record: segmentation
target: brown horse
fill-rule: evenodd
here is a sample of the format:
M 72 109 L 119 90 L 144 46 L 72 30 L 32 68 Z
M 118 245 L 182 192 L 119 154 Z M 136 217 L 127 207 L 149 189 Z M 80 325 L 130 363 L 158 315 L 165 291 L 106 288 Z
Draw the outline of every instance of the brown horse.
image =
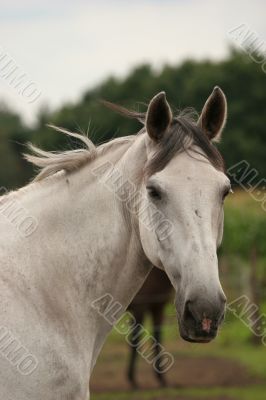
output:
M 161 346 L 160 348 L 162 326 L 164 318 L 164 309 L 166 304 L 170 301 L 173 292 L 173 288 L 165 272 L 155 267 L 154 266 L 148 277 L 128 308 L 136 321 L 135 327 L 132 331 L 130 340 L 131 346 L 131 350 L 129 364 L 127 374 L 128 379 L 131 385 L 136 389 L 137 385 L 135 375 L 138 345 L 141 338 L 140 332 L 141 326 L 144 321 L 145 315 L 150 314 L 153 322 L 153 334 L 155 341 L 154 352 L 154 356 L 157 357 L 154 370 L 160 385 L 165 386 L 166 382 L 160 366 L 161 362 L 160 356 Z

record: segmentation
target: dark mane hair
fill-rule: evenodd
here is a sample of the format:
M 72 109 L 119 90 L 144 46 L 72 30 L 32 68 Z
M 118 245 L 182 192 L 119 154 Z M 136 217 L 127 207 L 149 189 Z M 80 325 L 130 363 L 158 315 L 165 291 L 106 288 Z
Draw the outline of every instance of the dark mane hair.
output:
M 193 152 L 203 154 L 215 168 L 224 172 L 225 170 L 225 166 L 223 158 L 218 150 L 196 122 L 195 117 L 196 113 L 192 109 L 188 109 L 181 112 L 176 116 L 174 117 L 171 125 L 168 130 L 163 136 L 161 140 L 156 143 L 156 150 L 152 158 L 147 163 L 144 171 L 146 176 L 150 176 L 162 170 L 176 154 L 185 151 L 187 152 L 193 145 L 198 147 L 203 152 L 193 149 Z M 103 104 L 114 111 L 129 118 L 138 119 L 144 126 L 146 118 L 146 113 L 135 112 L 113 103 L 105 101 L 103 101 Z M 144 129 L 140 131 L 143 133 Z

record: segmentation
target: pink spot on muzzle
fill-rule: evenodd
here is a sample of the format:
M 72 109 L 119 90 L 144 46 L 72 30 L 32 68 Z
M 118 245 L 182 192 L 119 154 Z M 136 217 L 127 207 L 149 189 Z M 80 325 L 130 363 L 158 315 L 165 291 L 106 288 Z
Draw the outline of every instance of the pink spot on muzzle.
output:
M 202 330 L 205 332 L 209 333 L 211 329 L 211 325 L 212 321 L 211 319 L 203 318 L 202 323 Z

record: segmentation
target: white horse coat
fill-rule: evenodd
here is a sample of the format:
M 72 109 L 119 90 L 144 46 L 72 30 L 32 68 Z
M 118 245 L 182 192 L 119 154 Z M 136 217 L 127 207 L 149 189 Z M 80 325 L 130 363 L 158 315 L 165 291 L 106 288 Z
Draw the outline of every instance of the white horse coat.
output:
M 91 304 L 107 293 L 122 305 L 121 313 L 126 308 L 144 281 L 153 264 L 166 271 L 177 292 L 177 314 L 181 336 L 190 341 L 207 341 L 213 338 L 223 317 L 225 300 L 218 277 L 216 250 L 222 235 L 222 196 L 229 191 L 229 182 L 223 171 L 213 165 L 211 158 L 191 136 L 188 148 L 190 152 L 199 151 L 192 156 L 188 151 L 177 151 L 156 173 L 143 175 L 143 170 L 156 155 L 160 141 L 180 123 L 172 115 L 164 94 L 160 93 L 150 103 L 146 118 L 145 131 L 136 136 L 114 140 L 97 148 L 86 138 L 76 135 L 87 144 L 88 149 L 58 154 L 43 152 L 33 148 L 37 155 L 27 157 L 42 169 L 37 181 L 18 191 L 4 196 L 0 199 L 0 245 L 1 257 L 0 280 L 0 383 L 1 400 L 87 400 L 89 396 L 89 378 L 105 338 L 112 327 Z M 226 115 L 226 101 L 221 89 L 216 88 L 205 105 L 197 129 L 210 140 L 221 133 Z M 152 228 L 151 204 L 157 208 L 164 222 L 169 222 L 167 234 Z M 121 178 L 124 185 L 124 197 L 133 187 L 139 198 L 121 198 Z M 21 220 L 21 209 L 25 212 L 35 229 Z M 114 171 L 122 175 L 115 180 Z M 209 321 L 208 330 L 203 324 Z

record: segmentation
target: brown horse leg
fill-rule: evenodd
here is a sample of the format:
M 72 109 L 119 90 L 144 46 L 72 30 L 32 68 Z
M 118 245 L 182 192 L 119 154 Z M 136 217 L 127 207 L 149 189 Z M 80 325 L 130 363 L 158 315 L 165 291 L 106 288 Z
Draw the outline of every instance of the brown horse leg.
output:
M 130 335 L 130 344 L 131 350 L 127 375 L 128 380 L 132 387 L 133 388 L 137 390 L 138 386 L 135 375 L 136 365 L 138 353 L 137 352 L 138 345 L 140 341 L 141 336 L 140 332 L 143 319 L 143 317 L 138 316 L 134 315 L 136 321 L 136 325 L 134 329 L 132 331 Z
M 163 315 L 163 311 L 164 307 L 160 305 L 157 304 L 155 308 L 152 311 L 152 315 L 154 327 L 154 338 L 156 341 L 155 347 L 154 349 L 156 361 L 154 366 L 155 368 L 154 370 L 157 378 L 161 386 L 166 386 L 167 384 L 164 374 L 162 370 L 161 363 L 162 358 L 159 355 L 162 349 L 161 348 L 162 333 Z

